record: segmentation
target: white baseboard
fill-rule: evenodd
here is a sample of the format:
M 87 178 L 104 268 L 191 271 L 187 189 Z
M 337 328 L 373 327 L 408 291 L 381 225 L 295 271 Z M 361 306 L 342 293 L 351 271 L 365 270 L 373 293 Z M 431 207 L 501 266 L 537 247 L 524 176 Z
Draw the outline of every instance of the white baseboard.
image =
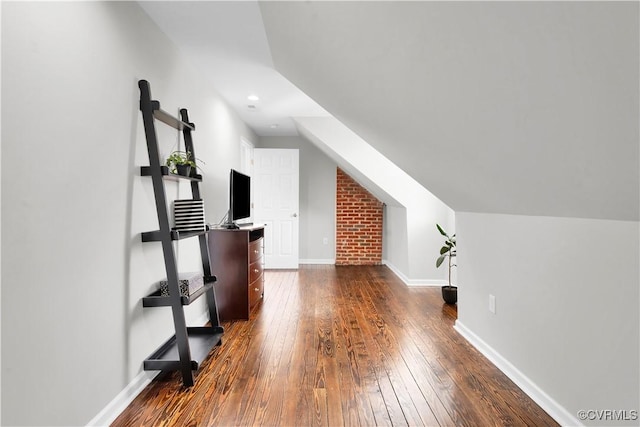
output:
M 142 371 L 104 408 L 91 420 L 87 424 L 88 427 L 109 426 L 128 406 L 160 372 L 161 371 Z M 209 314 L 206 309 L 194 323 L 201 325 L 205 325 L 209 320 Z
M 155 376 L 159 374 L 159 371 L 142 371 L 101 411 L 91 420 L 87 424 L 87 426 L 109 426 L 124 410 L 134 399 L 152 380 Z
M 381 262 L 388 267 L 406 286 L 411 287 L 439 287 L 443 286 L 447 284 L 447 282 L 443 280 L 436 280 L 414 279 L 410 279 L 396 267 L 386 259 Z
M 335 259 L 299 259 L 299 264 L 311 264 L 330 265 L 334 265 L 335 263 Z
M 454 325 L 454 329 L 479 351 L 520 388 L 534 401 L 556 421 L 563 426 L 582 426 L 584 425 L 573 415 L 549 396 L 525 375 L 495 350 L 474 333 L 467 328 L 457 319 Z

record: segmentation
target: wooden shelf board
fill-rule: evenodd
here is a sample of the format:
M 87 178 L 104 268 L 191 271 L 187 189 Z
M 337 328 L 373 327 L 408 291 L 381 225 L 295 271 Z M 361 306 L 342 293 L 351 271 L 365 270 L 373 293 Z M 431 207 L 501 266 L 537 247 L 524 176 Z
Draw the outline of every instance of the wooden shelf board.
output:
M 174 181 L 184 180 L 200 182 L 202 181 L 202 175 L 197 174 L 194 176 L 187 176 L 176 174 L 170 172 L 168 166 L 161 166 L 161 174 L 165 179 L 170 180 L 176 180 Z M 141 176 L 152 176 L 152 171 L 150 166 L 141 166 Z
M 169 296 L 161 296 L 161 292 L 159 288 L 158 290 L 143 298 L 143 307 L 156 307 L 171 306 L 171 301 Z M 201 296 L 207 291 L 213 287 L 216 280 L 216 276 L 204 277 L 205 285 L 194 292 L 194 293 L 188 296 L 181 295 L 181 301 L 182 305 L 189 305 Z
M 223 332 L 222 327 L 188 327 L 187 329 L 191 359 L 191 370 L 197 370 L 202 361 L 206 358 L 213 347 L 221 344 L 221 339 Z M 172 370 L 179 370 L 181 365 L 176 342 L 175 334 L 154 352 L 151 356 L 144 361 L 144 370 L 161 370 L 165 371 Z
M 158 108 L 153 111 L 154 118 L 178 130 L 183 130 L 185 127 L 192 130 L 195 130 L 195 127 L 191 123 L 186 123 L 170 114 L 162 109 Z M 155 104 L 159 107 L 159 103 Z
M 182 240 L 188 238 L 195 237 L 206 234 L 208 230 L 199 231 L 195 232 L 181 232 L 177 230 L 171 229 L 171 240 Z M 141 238 L 143 242 L 162 241 L 161 230 L 155 230 L 157 231 L 143 232 L 141 234 Z

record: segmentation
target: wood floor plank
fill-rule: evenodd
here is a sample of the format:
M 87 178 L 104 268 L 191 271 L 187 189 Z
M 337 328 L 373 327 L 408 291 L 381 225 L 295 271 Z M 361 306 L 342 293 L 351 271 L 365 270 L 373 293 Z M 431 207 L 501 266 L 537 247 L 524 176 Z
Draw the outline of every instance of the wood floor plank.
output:
M 427 402 L 411 373 L 411 368 L 402 357 L 400 349 L 401 345 L 387 326 L 383 314 L 378 312 L 372 299 L 373 291 L 369 288 L 373 285 L 368 281 L 361 281 L 358 286 L 363 310 L 358 313 L 367 313 L 369 317 L 368 322 L 369 332 L 371 336 L 372 346 L 376 345 L 383 363 L 380 364 L 390 378 L 398 377 L 394 383 L 394 389 L 406 420 L 409 425 L 423 425 L 436 426 L 440 423 Z
M 469 386 L 455 392 L 456 401 L 463 402 L 477 402 L 473 407 L 475 413 L 474 417 L 482 418 L 483 425 L 544 425 L 543 420 L 531 421 L 527 411 L 519 411 L 515 414 L 504 409 L 510 406 L 508 394 L 503 392 L 507 389 L 518 390 L 518 395 L 523 396 L 522 392 L 490 363 L 477 364 L 475 360 L 469 358 L 487 360 L 459 336 L 446 333 L 446 329 L 435 327 L 441 325 L 423 318 L 419 330 L 429 332 L 418 336 L 419 347 L 422 356 L 432 351 L 436 358 L 434 362 L 426 361 L 433 373 L 444 383 L 450 380 L 455 384 L 465 383 Z M 497 374 L 509 382 L 500 386 L 498 399 L 487 400 L 483 381 L 477 381 L 477 377 L 488 374 L 492 378 Z M 451 307 L 444 304 L 442 314 L 445 318 L 444 324 L 453 325 L 454 318 L 449 311 Z M 411 305 L 418 308 L 415 298 L 410 300 L 404 298 L 400 298 L 404 306 Z M 430 295 L 431 307 L 440 302 L 439 295 Z M 470 417 L 464 414 L 456 415 L 460 423 L 465 423 Z M 467 406 L 457 405 L 450 410 L 457 411 L 461 409 L 466 410 Z M 385 283 L 390 284 L 396 279 L 392 277 L 386 277 Z M 470 351 L 463 352 L 457 351 L 461 346 Z M 396 282 L 396 286 L 389 286 L 390 291 L 398 287 Z M 496 401 L 501 401 L 501 405 L 495 406 Z M 415 319 L 421 319 L 418 315 Z M 441 393 L 442 397 L 447 393 Z
M 420 372 L 434 388 L 439 399 L 443 404 L 456 425 L 495 425 L 496 415 L 485 405 L 474 404 L 474 399 L 469 395 L 470 388 L 458 388 L 459 381 L 467 381 L 467 377 L 459 377 L 458 372 L 466 366 L 461 362 L 457 365 L 450 364 L 450 370 L 445 370 L 442 365 L 443 361 L 448 363 L 459 356 L 455 354 L 447 354 L 446 359 L 441 359 L 437 339 L 442 329 L 415 328 L 415 319 L 420 319 L 420 316 L 405 317 L 403 309 L 407 306 L 414 305 L 416 298 L 403 300 L 386 295 L 379 299 L 379 307 L 398 313 L 394 320 L 405 329 L 405 335 L 413 341 L 418 347 L 418 353 L 414 353 L 412 359 L 417 360 L 423 359 L 417 365 L 421 367 Z M 392 286 L 377 286 L 375 290 L 387 292 L 391 290 Z M 393 278 L 387 278 L 386 284 L 393 285 Z M 403 346 L 403 351 L 411 351 L 411 346 Z M 423 306 L 419 304 L 416 308 Z M 429 323 L 430 328 L 433 323 Z
M 361 291 L 366 284 L 359 280 L 355 280 L 351 282 L 353 293 L 352 305 L 358 308 L 353 310 L 361 325 L 365 342 L 371 353 L 375 355 L 374 369 L 382 397 L 384 401 L 390 422 L 394 425 L 415 425 L 419 418 L 414 416 L 415 409 L 409 399 L 397 392 L 398 386 L 395 375 L 390 368 L 391 360 L 391 354 L 396 350 L 386 342 L 382 347 L 376 340 L 384 333 L 384 322 L 380 322 L 375 312 L 366 312 L 362 310 L 364 303 Z
M 343 377 L 351 376 L 353 392 L 350 402 L 355 404 L 359 424 L 364 426 L 375 425 L 376 421 L 375 413 L 381 408 L 385 407 L 383 399 L 376 392 L 378 388 L 368 360 L 368 355 L 364 344 L 359 325 L 348 304 L 349 298 L 343 296 L 344 300 L 339 303 L 338 317 L 339 327 L 336 334 L 338 345 L 344 349 L 342 360 Z
M 251 385 L 245 388 L 243 394 L 242 407 L 251 408 L 251 410 L 245 410 L 237 418 L 237 424 L 243 426 L 262 425 L 265 414 L 264 410 L 268 400 L 270 391 L 277 393 L 277 371 L 282 350 L 283 338 L 290 324 L 286 315 L 292 292 L 283 292 L 278 303 L 281 309 L 280 313 L 285 315 L 275 315 L 270 318 L 267 326 L 265 322 L 261 338 L 262 344 L 256 355 L 246 361 L 252 368 L 247 384 Z
M 363 415 L 363 425 L 406 425 L 399 403 L 395 397 L 393 390 L 386 376 L 380 375 L 379 364 L 375 363 L 379 359 L 377 354 L 368 354 L 376 349 L 367 344 L 367 338 L 363 330 L 365 322 L 355 314 L 358 310 L 353 307 L 357 306 L 354 287 L 356 283 L 348 281 L 339 281 L 343 286 L 338 287 L 342 300 L 339 312 L 345 322 L 351 325 L 351 333 L 358 343 L 359 350 L 355 353 L 360 367 L 358 374 L 362 383 L 361 387 L 368 399 L 371 412 L 367 411 Z
M 295 303 L 289 308 L 294 314 L 289 321 L 295 323 L 295 333 L 291 334 L 289 330 L 289 359 L 282 360 L 279 367 L 280 373 L 286 380 L 283 391 L 281 419 L 295 420 L 296 425 L 311 425 L 313 419 L 306 416 L 313 412 L 313 394 L 310 367 L 309 359 L 314 356 L 313 338 L 310 331 L 309 322 L 313 322 L 313 317 L 304 311 L 305 307 L 300 304 L 300 300 L 306 298 L 313 299 L 307 293 L 308 289 L 297 286 L 295 281 L 296 275 L 289 275 L 288 282 L 282 284 L 292 292 L 297 292 Z M 291 388 L 298 388 L 299 393 L 290 393 Z M 299 357 L 293 357 L 294 353 Z
M 315 305 L 314 317 L 316 325 L 318 344 L 316 355 L 316 378 L 314 391 L 322 391 L 326 405 L 326 425 L 332 425 L 341 424 L 343 419 L 342 404 L 339 382 L 339 369 L 336 362 L 337 354 L 337 339 L 334 329 L 334 323 L 337 307 L 331 296 L 334 290 L 330 288 L 331 284 L 316 271 L 312 281 L 316 284 L 315 289 L 319 304 Z
M 178 372 L 159 375 L 114 422 L 113 426 L 333 426 L 409 425 L 442 426 L 558 426 L 551 418 L 453 329 L 456 308 L 442 303 L 439 288 L 408 288 L 386 267 L 303 266 L 298 270 L 265 270 L 265 298 L 247 321 L 224 322 L 223 346 L 215 348 L 196 373 L 194 386 L 184 389 Z
M 261 360 L 259 356 L 263 348 L 262 344 L 264 340 L 268 339 L 269 325 L 277 317 L 274 311 L 265 310 L 257 313 L 255 311 L 251 313 L 250 322 L 241 322 L 249 324 L 249 333 L 246 339 L 249 343 L 246 353 L 239 354 L 236 363 L 238 370 L 227 399 L 218 411 L 211 413 L 208 425 L 218 425 L 223 422 L 229 425 L 240 425 L 244 416 L 255 416 L 254 412 L 246 410 L 247 400 L 255 390 L 256 381 L 256 363 Z M 281 285 L 286 279 L 286 274 L 279 272 L 272 276 L 272 286 L 269 293 L 265 289 L 265 300 L 262 304 L 269 299 L 273 301 L 279 301 L 286 297 L 285 287 Z M 228 339 L 233 336 L 227 335 Z

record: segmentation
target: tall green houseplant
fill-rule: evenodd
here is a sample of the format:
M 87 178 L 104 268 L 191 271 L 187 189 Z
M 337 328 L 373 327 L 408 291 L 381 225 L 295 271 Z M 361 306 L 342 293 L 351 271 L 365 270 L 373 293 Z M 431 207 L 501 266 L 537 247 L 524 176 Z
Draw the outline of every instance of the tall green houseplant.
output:
M 456 266 L 451 259 L 456 256 L 456 235 L 449 236 L 442 228 L 439 224 L 435 225 L 442 236 L 446 237 L 445 243 L 440 250 L 440 255 L 436 261 L 436 267 L 439 268 L 447 258 L 448 260 L 448 285 L 442 287 L 442 292 L 445 302 L 452 304 L 457 302 L 457 288 L 451 284 L 451 275 L 452 267 Z

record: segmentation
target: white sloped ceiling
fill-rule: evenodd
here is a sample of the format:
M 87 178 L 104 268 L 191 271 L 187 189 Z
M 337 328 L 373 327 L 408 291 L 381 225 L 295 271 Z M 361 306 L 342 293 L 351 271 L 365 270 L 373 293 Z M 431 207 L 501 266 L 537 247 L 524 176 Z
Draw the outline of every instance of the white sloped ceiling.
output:
M 261 2 L 260 6 L 273 61 L 278 71 L 332 114 L 455 210 L 462 211 L 630 220 L 639 220 L 639 150 L 638 63 L 639 42 L 638 3 L 545 2 Z

